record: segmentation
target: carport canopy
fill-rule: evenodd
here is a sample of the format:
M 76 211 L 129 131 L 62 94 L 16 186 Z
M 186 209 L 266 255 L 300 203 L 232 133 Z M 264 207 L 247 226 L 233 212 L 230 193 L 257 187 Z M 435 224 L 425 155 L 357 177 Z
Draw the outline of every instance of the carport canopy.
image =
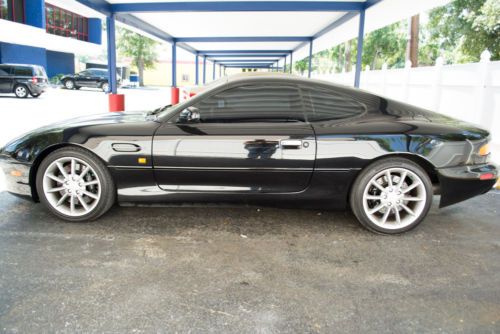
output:
M 219 76 L 227 68 L 264 68 L 274 70 L 284 70 L 287 64 L 292 65 L 293 61 L 309 57 L 308 76 L 311 76 L 312 64 L 311 60 L 314 53 L 357 37 L 357 56 L 355 72 L 354 86 L 359 87 L 364 34 L 431 8 L 445 4 L 451 0 L 421 0 L 417 1 L 397 0 L 382 0 L 288 1 L 284 0 L 272 1 L 199 1 L 131 0 L 73 0 L 83 6 L 89 7 L 105 16 L 107 25 L 108 63 L 111 93 L 116 94 L 116 59 L 115 22 L 117 21 L 142 34 L 172 44 L 172 86 L 176 87 L 177 48 L 181 48 L 193 54 L 195 58 L 196 73 L 195 80 L 198 85 L 200 81 L 199 64 L 200 56 L 203 60 L 202 83 L 207 82 L 206 73 L 207 61 L 213 63 L 212 80 L 216 79 L 216 66 L 219 66 Z

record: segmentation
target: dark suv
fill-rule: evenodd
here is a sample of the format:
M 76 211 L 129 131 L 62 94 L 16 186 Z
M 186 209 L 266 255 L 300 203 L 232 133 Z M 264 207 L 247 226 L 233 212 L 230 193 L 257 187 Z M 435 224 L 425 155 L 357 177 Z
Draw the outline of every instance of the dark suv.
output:
M 61 81 L 66 89 L 79 89 L 82 87 L 86 87 L 97 88 L 101 89 L 105 92 L 108 92 L 109 87 L 108 78 L 108 70 L 104 69 L 94 68 L 90 68 L 76 74 L 63 76 L 61 79 Z M 120 79 L 119 77 L 118 82 L 119 84 Z
M 44 68 L 38 65 L 18 64 L 0 64 L 0 93 L 14 93 L 19 98 L 25 98 L 30 95 L 36 98 L 40 96 L 48 88 L 48 79 Z

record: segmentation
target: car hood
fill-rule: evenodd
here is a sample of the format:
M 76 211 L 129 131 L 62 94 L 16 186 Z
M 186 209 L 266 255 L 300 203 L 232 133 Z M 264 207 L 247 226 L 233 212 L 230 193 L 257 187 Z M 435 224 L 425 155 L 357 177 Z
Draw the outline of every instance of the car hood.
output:
M 154 122 L 155 118 L 156 117 L 148 115 L 148 112 L 144 111 L 145 112 L 111 112 L 102 114 L 98 114 L 74 118 L 50 124 L 33 130 L 20 136 L 6 144 L 2 151 L 4 152 L 11 152 L 15 150 L 21 145 L 26 145 L 34 141 L 40 141 L 39 137 L 45 137 L 56 136 L 59 140 L 63 141 L 66 134 L 70 134 L 84 128 L 90 128 L 94 129 L 98 127 L 102 127 L 108 130 L 116 125 L 139 124 L 143 124 L 147 122 Z
M 41 127 L 31 132 L 46 131 L 56 129 L 94 125 L 106 124 L 123 123 L 143 122 L 153 119 L 149 116 L 147 111 L 137 111 L 135 112 L 113 112 L 77 117 L 73 118 L 50 124 L 46 126 Z

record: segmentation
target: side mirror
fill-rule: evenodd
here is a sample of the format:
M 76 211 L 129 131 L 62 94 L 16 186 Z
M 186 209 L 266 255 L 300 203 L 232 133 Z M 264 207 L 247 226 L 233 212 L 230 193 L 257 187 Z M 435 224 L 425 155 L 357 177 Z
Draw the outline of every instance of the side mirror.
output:
M 192 107 L 188 107 L 188 108 L 183 110 L 179 115 L 178 122 L 181 123 L 198 123 L 200 120 L 200 114 L 198 108 Z

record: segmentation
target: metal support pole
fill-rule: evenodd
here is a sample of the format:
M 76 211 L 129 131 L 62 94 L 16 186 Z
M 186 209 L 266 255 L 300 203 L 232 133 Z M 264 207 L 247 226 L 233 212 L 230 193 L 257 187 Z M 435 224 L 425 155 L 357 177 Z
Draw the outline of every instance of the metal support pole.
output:
M 309 56 L 308 73 L 308 78 L 311 78 L 312 66 L 312 58 L 313 44 L 313 40 L 311 39 L 309 47 Z
M 355 77 L 354 86 L 358 88 L 359 88 L 360 84 L 360 79 L 362 64 L 362 57 L 364 38 L 364 33 L 365 15 L 365 11 L 366 10 L 362 9 L 359 14 L 359 27 L 358 31 L 357 52 L 357 56 L 355 73 Z
M 285 73 L 286 71 L 286 55 L 284 58 L 283 72 Z
M 176 63 L 177 59 L 176 54 L 176 44 L 175 40 L 172 44 L 172 87 L 176 87 L 177 76 L 176 69 Z
M 215 80 L 216 76 L 216 64 L 214 60 L 213 64 L 212 73 L 213 71 L 212 75 L 213 73 L 212 77 L 212 80 Z
M 199 85 L 199 57 L 198 53 L 196 53 L 195 58 L 195 85 Z
M 294 52 L 290 53 L 290 74 L 294 73 L 292 72 L 293 70 L 293 53 Z
M 219 77 L 222 77 L 222 65 L 219 64 Z
M 109 92 L 113 94 L 117 94 L 116 66 L 116 53 L 115 30 L 115 14 L 110 14 L 112 15 L 106 18 L 107 45 L 108 67 L 108 71 L 109 79 L 108 77 L 109 87 Z
M 207 83 L 206 82 L 206 56 L 204 56 L 203 59 L 203 84 Z

